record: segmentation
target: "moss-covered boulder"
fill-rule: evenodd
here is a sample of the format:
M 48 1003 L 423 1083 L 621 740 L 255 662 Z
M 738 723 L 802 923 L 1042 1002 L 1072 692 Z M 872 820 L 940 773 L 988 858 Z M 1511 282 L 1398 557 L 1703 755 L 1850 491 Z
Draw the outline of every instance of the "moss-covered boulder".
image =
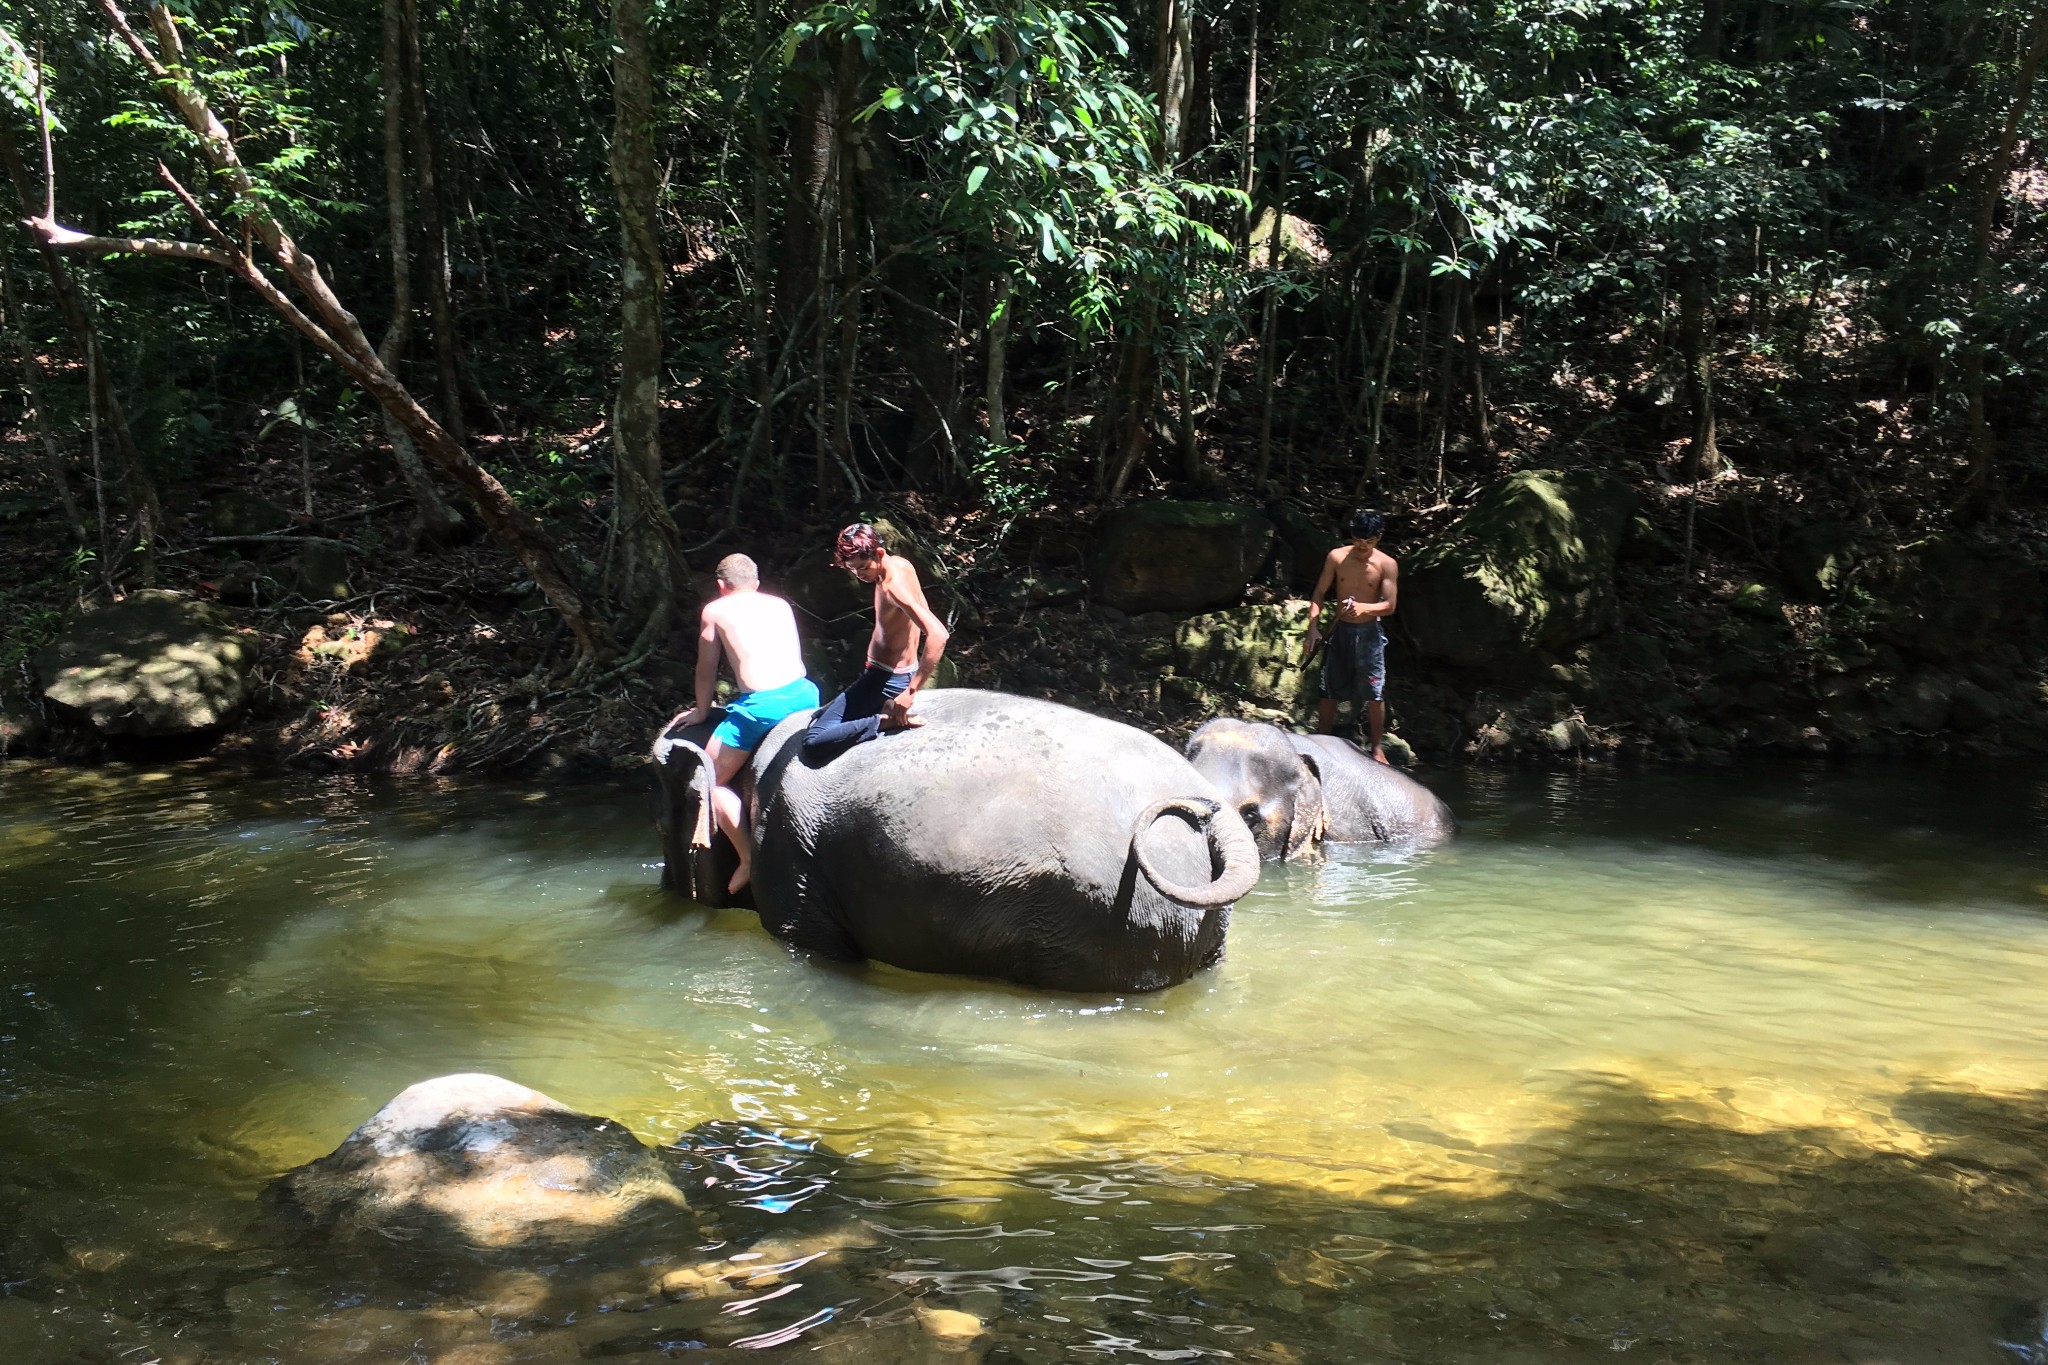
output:
M 249 673 L 257 656 L 256 637 L 235 628 L 217 606 L 178 593 L 149 589 L 82 616 L 37 657 L 37 668 L 48 701 L 85 717 L 103 735 L 171 737 L 225 724 L 247 701 Z
M 1265 560 L 1275 534 L 1272 522 L 1251 507 L 1201 502 L 1155 502 L 1130 505 L 1106 520 L 1093 558 L 1097 600 L 1131 614 L 1155 611 L 1193 613 L 1233 606 L 1241 601 L 1246 587 Z
M 244 537 L 268 534 L 286 529 L 294 523 L 291 512 L 265 499 L 237 491 L 225 491 L 212 496 L 208 502 L 207 523 L 213 534 L 225 537 Z
M 1295 593 L 1305 595 L 1312 591 L 1328 553 L 1344 539 L 1333 527 L 1326 527 L 1294 503 L 1286 500 L 1276 500 L 1265 507 L 1264 514 L 1275 525 L 1277 536 L 1272 556 L 1275 566 L 1275 581 Z
M 293 558 L 291 571 L 294 590 L 309 601 L 338 601 L 352 596 L 349 577 L 347 548 L 342 542 L 329 539 L 310 539 L 302 544 Z
M 1811 602 L 1826 602 L 1839 591 L 1855 563 L 1856 548 L 1850 528 L 1832 523 L 1815 523 L 1800 528 L 1787 536 L 1779 552 L 1779 564 L 1787 589 L 1799 598 Z
M 1516 474 L 1489 488 L 1442 541 L 1404 559 L 1399 616 L 1423 655 L 1460 667 L 1493 669 L 1526 663 L 1537 650 L 1558 652 L 1600 633 L 1611 620 L 1615 606 L 1614 569 L 1616 554 L 1634 514 L 1634 492 L 1620 481 L 1587 470 L 1564 473 L 1533 471 Z
M 1877 595 L 1891 607 L 1883 633 L 1902 651 L 1939 664 L 1973 657 L 1990 641 L 2016 646 L 2028 658 L 2048 647 L 2048 594 L 2039 564 L 2015 546 L 1944 533 L 1904 546 L 1890 567 Z
M 1300 658 L 1309 604 L 1299 600 L 1280 604 L 1246 606 L 1182 620 L 1174 633 L 1172 663 L 1175 676 L 1199 681 L 1212 694 L 1258 705 L 1291 711 L 1313 700 L 1317 693 L 1316 670 L 1302 668 Z

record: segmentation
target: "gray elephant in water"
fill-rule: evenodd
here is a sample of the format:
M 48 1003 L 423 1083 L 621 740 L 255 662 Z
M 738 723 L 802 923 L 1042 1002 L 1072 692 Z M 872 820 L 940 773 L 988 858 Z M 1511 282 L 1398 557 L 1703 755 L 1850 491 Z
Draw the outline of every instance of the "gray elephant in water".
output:
M 1174 750 L 1135 728 L 1045 701 L 965 688 L 921 695 L 916 713 L 924 724 L 820 758 L 801 752 L 808 715 L 792 716 L 771 733 L 752 758 L 747 799 L 757 851 L 750 896 L 766 928 L 795 947 L 839 960 L 873 959 L 912 970 L 993 977 L 1036 987 L 1093 992 L 1150 991 L 1175 984 L 1219 960 L 1232 904 L 1257 882 L 1258 849 L 1233 807 Z M 716 849 L 689 851 L 702 788 L 686 746 L 674 743 L 661 766 L 669 795 L 664 840 L 687 864 L 666 878 L 677 889 L 722 887 Z
M 1189 740 L 1185 753 L 1196 770 L 1215 784 L 1248 825 L 1264 859 L 1287 859 L 1322 842 L 1406 842 L 1425 846 L 1442 842 L 1457 831 L 1452 811 L 1424 785 L 1396 769 L 1373 760 L 1353 744 L 1333 736 L 1296 734 L 1272 725 L 1220 718 L 1204 723 Z

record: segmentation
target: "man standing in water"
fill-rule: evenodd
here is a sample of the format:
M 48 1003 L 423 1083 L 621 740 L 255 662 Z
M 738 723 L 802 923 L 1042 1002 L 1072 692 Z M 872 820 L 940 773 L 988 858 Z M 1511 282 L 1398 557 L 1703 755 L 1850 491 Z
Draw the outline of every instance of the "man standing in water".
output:
M 1324 600 L 1334 592 L 1342 593 L 1321 671 L 1321 695 L 1318 705 L 1318 733 L 1333 733 L 1337 703 L 1345 699 L 1364 706 L 1368 720 L 1370 757 L 1387 764 L 1383 748 L 1385 709 L 1383 700 L 1385 639 L 1382 621 L 1396 610 L 1398 562 L 1378 548 L 1384 529 L 1383 518 L 1377 512 L 1359 511 L 1351 518 L 1349 543 L 1335 548 L 1328 555 L 1312 595 L 1303 658 L 1305 664 L 1319 644 L 1318 620 Z
M 950 635 L 928 605 L 914 565 L 903 556 L 888 553 L 881 536 L 872 525 L 858 523 L 842 529 L 835 542 L 834 563 L 872 587 L 876 620 L 861 677 L 814 716 L 803 745 L 806 756 L 824 757 L 887 732 L 924 725 L 911 713 L 916 692 L 931 679 Z
M 748 555 L 732 554 L 721 560 L 716 569 L 717 596 L 702 608 L 695 682 L 695 706 L 677 715 L 664 730 L 701 723 L 711 711 L 721 656 L 728 658 L 740 693 L 727 703 L 724 717 L 713 731 L 705 750 L 716 771 L 710 802 L 719 829 L 725 833 L 740 858 L 727 890 L 737 892 L 750 882 L 753 848 L 740 795 L 730 786 L 734 777 L 773 727 L 792 713 L 818 705 L 819 691 L 808 678 L 800 652 L 794 614 L 787 600 L 759 591 L 758 567 Z

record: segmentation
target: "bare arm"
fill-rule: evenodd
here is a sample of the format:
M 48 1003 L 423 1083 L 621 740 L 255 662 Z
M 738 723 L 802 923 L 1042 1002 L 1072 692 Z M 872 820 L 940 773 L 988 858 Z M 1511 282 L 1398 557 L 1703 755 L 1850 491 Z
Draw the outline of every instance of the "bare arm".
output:
M 1311 594 L 1306 634 L 1303 651 L 1304 660 L 1314 650 L 1320 638 L 1318 626 L 1322 605 L 1332 588 L 1338 563 L 1337 552 L 1333 550 L 1326 558 L 1321 573 Z
M 929 606 L 914 570 L 907 570 L 899 575 L 892 574 L 884 583 L 884 595 L 908 614 L 922 635 L 918 669 L 906 697 L 926 684 L 935 670 L 949 639 L 949 632 Z
M 679 723 L 686 725 L 696 724 L 707 718 L 711 710 L 722 651 L 716 626 L 708 604 L 701 615 L 695 678 L 694 706 L 673 718 L 664 730 L 672 728 Z
M 1383 619 L 1394 614 L 1397 605 L 1398 585 L 1398 562 L 1389 558 L 1381 580 L 1381 596 L 1378 602 L 1361 605 L 1365 616 L 1372 619 Z

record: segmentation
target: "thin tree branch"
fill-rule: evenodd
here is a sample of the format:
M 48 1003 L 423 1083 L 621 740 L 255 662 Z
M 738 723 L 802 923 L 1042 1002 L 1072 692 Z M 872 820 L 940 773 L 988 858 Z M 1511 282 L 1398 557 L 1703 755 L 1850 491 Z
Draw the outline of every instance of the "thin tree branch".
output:
M 54 175 L 54 153 L 44 87 L 44 69 L 41 44 L 38 43 L 35 61 L 35 82 L 34 93 L 37 119 L 43 154 L 45 175 L 45 218 L 54 222 L 56 214 Z
M 232 268 L 233 261 L 220 250 L 197 243 L 170 239 L 134 237 L 112 237 L 86 233 L 65 227 L 49 218 L 37 217 L 22 220 L 23 225 L 41 241 L 52 248 L 96 255 L 130 254 L 205 261 Z

